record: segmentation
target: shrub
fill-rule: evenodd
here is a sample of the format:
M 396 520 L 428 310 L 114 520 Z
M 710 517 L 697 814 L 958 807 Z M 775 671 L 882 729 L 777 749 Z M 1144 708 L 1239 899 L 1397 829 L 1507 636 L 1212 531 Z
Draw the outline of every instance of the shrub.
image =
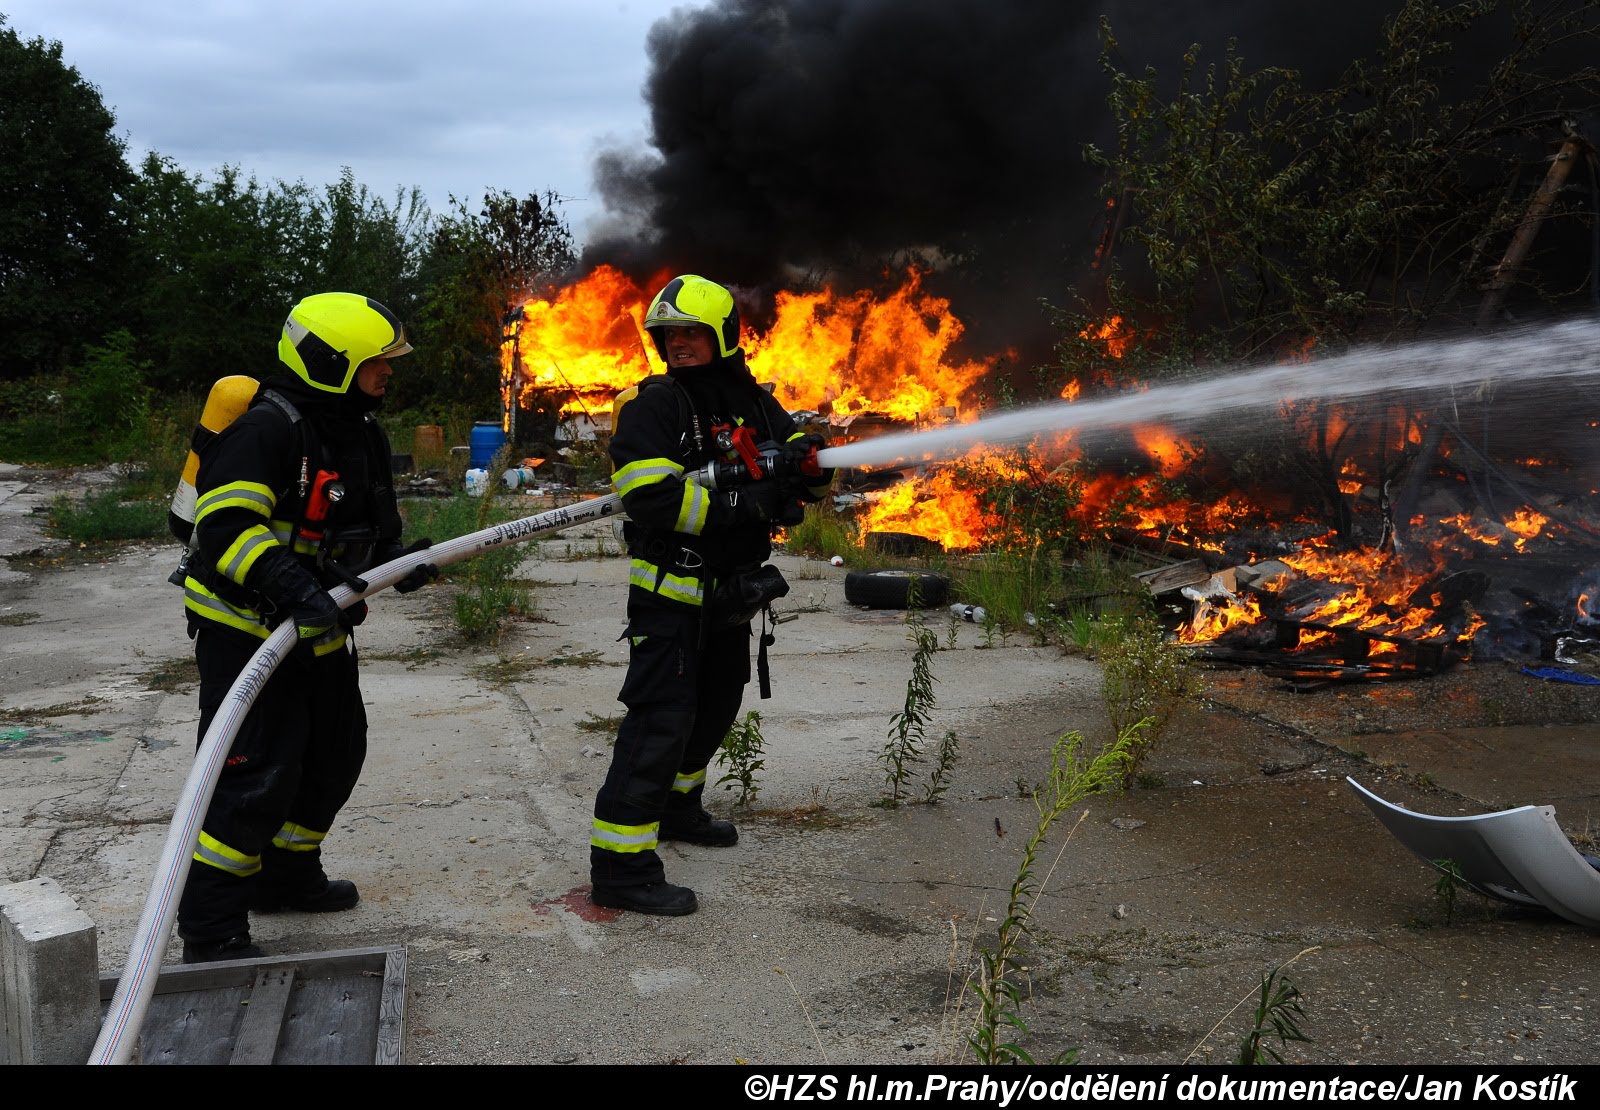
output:
M 168 535 L 165 503 L 154 501 L 125 501 L 122 489 L 112 489 L 87 497 L 79 503 L 65 496 L 55 498 L 47 511 L 47 523 L 52 532 L 75 543 L 82 544 L 153 538 Z
M 1199 684 L 1184 648 L 1169 642 L 1156 619 L 1146 612 L 1131 616 L 1107 619 L 1121 629 L 1119 634 L 1106 639 L 1099 650 L 1103 676 L 1103 693 L 1112 729 L 1116 735 L 1126 735 L 1133 726 L 1145 722 L 1136 743 L 1132 745 L 1122 782 L 1124 789 L 1135 781 L 1144 757 L 1158 739 L 1182 699 L 1198 692 Z

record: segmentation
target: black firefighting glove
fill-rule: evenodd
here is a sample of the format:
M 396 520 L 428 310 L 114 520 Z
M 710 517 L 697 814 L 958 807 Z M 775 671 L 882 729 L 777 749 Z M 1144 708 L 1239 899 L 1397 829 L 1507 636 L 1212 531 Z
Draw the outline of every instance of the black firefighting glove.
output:
M 369 607 L 364 599 L 357 599 L 341 611 L 341 623 L 347 630 L 351 630 L 363 623 L 369 613 Z
M 782 445 L 780 452 L 784 461 L 784 473 L 789 474 L 802 474 L 815 479 L 820 476 L 821 469 L 817 461 L 817 452 L 825 446 L 825 441 L 821 435 L 814 433 L 809 433 L 789 440 Z
M 821 468 L 817 458 L 817 452 L 827 445 L 821 434 L 809 433 L 787 441 L 780 449 L 782 460 L 781 470 L 786 486 L 795 491 L 807 491 L 812 488 L 831 484 L 834 474 L 833 468 Z
M 247 584 L 259 592 L 296 624 L 300 642 L 316 639 L 332 630 L 341 621 L 341 610 L 310 570 L 293 557 L 288 551 L 280 549 L 261 558 L 251 570 Z
M 424 563 L 416 566 L 404 577 L 393 584 L 396 593 L 405 594 L 416 591 L 437 578 L 440 572 L 439 567 L 432 563 Z M 376 565 L 384 565 L 402 556 L 431 548 L 431 538 L 424 537 L 405 547 L 392 540 L 380 542 L 375 553 Z

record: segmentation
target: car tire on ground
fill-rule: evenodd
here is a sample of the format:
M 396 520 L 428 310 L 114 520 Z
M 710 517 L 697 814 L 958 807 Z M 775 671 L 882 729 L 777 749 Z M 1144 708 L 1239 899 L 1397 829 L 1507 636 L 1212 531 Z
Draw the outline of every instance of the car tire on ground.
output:
M 885 569 L 872 571 L 852 571 L 846 575 L 844 589 L 846 601 L 851 604 L 876 609 L 908 609 L 912 578 L 916 577 L 919 608 L 927 609 L 943 605 L 948 594 L 949 580 L 946 576 L 926 571 L 905 569 Z

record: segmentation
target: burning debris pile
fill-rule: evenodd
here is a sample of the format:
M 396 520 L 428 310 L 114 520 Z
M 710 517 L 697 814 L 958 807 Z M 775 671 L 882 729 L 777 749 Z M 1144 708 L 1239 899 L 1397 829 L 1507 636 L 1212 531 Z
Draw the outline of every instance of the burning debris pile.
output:
M 1591 515 L 1593 490 L 1575 488 L 1556 467 L 1534 496 L 1544 510 L 1521 503 L 1498 520 L 1481 505 L 1463 509 L 1460 462 L 1447 456 L 1434 460 L 1427 477 L 1434 485 L 1417 511 L 1400 520 L 1382 492 L 1357 481 L 1348 485 L 1358 533 L 1366 516 L 1374 541 L 1362 546 L 1330 529 L 1289 542 L 1296 525 L 1274 535 L 1243 529 L 1195 557 L 1145 577 L 1147 586 L 1165 606 L 1178 640 L 1197 645 L 1202 658 L 1260 666 L 1302 690 L 1338 681 L 1374 681 L 1431 675 L 1467 659 L 1582 663 L 1581 655 L 1600 646 L 1600 624 L 1589 605 L 1598 588 L 1593 569 L 1600 560 L 1600 529 Z M 1429 465 L 1420 455 L 1410 465 Z

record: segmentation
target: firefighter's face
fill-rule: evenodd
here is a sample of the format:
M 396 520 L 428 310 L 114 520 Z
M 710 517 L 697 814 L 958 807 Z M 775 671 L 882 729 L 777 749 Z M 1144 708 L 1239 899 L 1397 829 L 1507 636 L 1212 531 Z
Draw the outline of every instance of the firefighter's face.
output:
M 715 338 L 709 326 L 696 324 L 683 326 L 671 326 L 663 328 L 668 367 L 691 367 L 709 365 L 714 360 Z
M 355 383 L 358 389 L 369 396 L 380 397 L 384 395 L 387 383 L 393 371 L 387 359 L 381 355 L 365 360 L 356 372 Z

